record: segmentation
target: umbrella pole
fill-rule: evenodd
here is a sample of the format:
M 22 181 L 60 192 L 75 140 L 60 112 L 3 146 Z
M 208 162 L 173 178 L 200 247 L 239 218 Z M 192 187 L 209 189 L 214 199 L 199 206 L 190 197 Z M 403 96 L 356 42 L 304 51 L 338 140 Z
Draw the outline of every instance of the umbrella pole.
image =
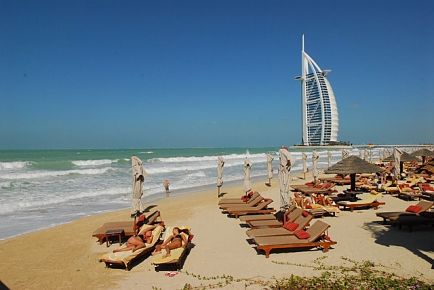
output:
M 425 164 L 426 158 L 425 156 L 422 156 L 422 164 Z
M 403 172 L 403 163 L 401 160 L 400 165 L 400 172 L 398 173 L 402 174 Z M 398 178 L 399 180 L 399 177 Z
M 351 191 L 355 191 L 356 178 L 356 174 L 354 173 L 352 174 L 350 174 L 351 184 Z

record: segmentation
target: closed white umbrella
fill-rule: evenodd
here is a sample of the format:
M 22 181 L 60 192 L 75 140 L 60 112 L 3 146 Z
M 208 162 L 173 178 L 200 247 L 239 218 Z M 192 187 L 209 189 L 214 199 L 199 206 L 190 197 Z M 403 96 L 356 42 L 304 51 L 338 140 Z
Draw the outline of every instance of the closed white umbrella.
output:
M 317 182 L 318 174 L 318 162 L 319 156 L 317 152 L 315 151 L 313 151 L 312 154 L 312 172 L 314 180 L 314 184 L 315 183 Z
M 349 152 L 347 150 L 343 149 L 342 152 L 342 160 L 349 157 Z
M 220 191 L 223 184 L 223 178 L 224 162 L 225 164 L 223 157 L 219 156 L 217 162 L 217 182 L 218 194 L 218 198 L 220 195 Z
M 303 152 L 302 154 L 303 168 L 303 173 L 304 179 L 306 179 L 307 167 L 307 154 Z
M 289 201 L 289 196 L 288 198 L 289 191 L 290 179 L 291 161 L 291 157 L 289 151 L 285 148 L 281 148 L 279 151 L 279 176 L 280 193 L 281 209 L 285 209 L 288 207 Z
M 363 159 L 366 161 L 370 160 L 369 159 L 369 154 L 367 149 L 364 149 L 363 154 Z
M 132 166 L 132 176 L 133 180 L 132 189 L 132 214 L 136 215 L 144 211 L 144 208 L 142 203 L 141 198 L 143 194 L 143 188 L 144 176 L 147 175 L 143 167 L 143 162 L 136 156 L 131 156 Z
M 398 180 L 400 177 L 401 171 L 400 167 L 401 161 L 401 157 L 402 151 L 395 147 L 393 152 L 394 164 L 394 174 L 396 179 Z
M 332 155 L 331 151 L 329 151 L 327 152 L 328 160 L 328 167 L 332 166 L 331 165 Z
M 244 161 L 243 172 L 244 170 L 244 191 L 247 192 L 251 191 L 252 189 L 250 177 L 251 175 L 251 169 L 252 165 L 249 159 L 246 156 L 246 158 Z
M 273 173 L 272 162 L 274 159 L 274 158 L 270 153 L 266 154 L 267 160 L 267 167 L 268 181 L 268 185 L 271 185 L 271 180 L 273 177 Z

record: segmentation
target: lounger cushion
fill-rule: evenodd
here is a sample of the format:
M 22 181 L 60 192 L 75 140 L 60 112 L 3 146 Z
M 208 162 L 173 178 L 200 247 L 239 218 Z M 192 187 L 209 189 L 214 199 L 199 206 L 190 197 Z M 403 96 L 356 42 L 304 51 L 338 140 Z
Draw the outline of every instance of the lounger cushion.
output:
M 288 230 L 290 231 L 294 231 L 298 228 L 299 224 L 298 223 L 288 222 L 286 223 L 285 223 L 283 227 Z
M 300 230 L 295 231 L 294 234 L 294 235 L 300 239 L 307 239 L 311 236 L 310 235 L 309 233 L 305 231 L 300 229 Z
M 306 217 L 309 215 L 309 212 L 305 211 L 303 211 L 302 214 L 305 218 Z
M 415 205 L 410 205 L 406 210 L 406 212 L 419 213 L 422 209 L 422 207 Z

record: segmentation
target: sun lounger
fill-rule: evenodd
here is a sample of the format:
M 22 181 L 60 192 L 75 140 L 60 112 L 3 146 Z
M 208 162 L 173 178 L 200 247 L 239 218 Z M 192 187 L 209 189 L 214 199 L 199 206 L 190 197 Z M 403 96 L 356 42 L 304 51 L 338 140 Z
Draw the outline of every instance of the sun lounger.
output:
M 246 231 L 246 234 L 251 238 L 257 237 L 272 236 L 280 236 L 293 235 L 295 231 L 302 230 L 307 226 L 308 226 L 311 221 L 314 217 L 310 214 L 306 215 L 301 215 L 299 216 L 294 220 L 291 222 L 298 224 L 297 228 L 292 231 L 287 229 L 283 227 L 283 224 L 280 225 L 280 227 L 258 228 L 251 229 Z
M 434 217 L 430 217 L 415 215 L 400 215 L 395 221 L 394 219 L 394 224 L 398 226 L 399 229 L 401 229 L 405 226 L 408 227 L 409 231 L 412 231 L 414 226 L 434 226 Z
M 240 204 L 241 203 L 233 203 L 221 204 L 220 203 L 219 208 L 224 210 L 228 208 L 235 207 L 252 207 L 258 205 L 264 198 L 261 196 L 259 195 L 255 198 L 250 200 L 249 202 Z
M 190 234 L 182 233 L 180 234 L 185 236 L 187 239 L 187 244 L 182 247 L 175 249 L 171 250 L 168 258 L 163 256 L 167 253 L 164 249 L 159 253 L 158 253 L 152 257 L 152 264 L 156 266 L 156 271 L 160 267 L 167 265 L 171 266 L 175 266 L 176 269 L 181 269 L 184 259 L 190 248 L 192 237 L 191 230 L 187 227 L 178 227 L 182 230 L 187 228 Z M 163 236 L 163 243 L 167 241 L 168 238 L 172 235 L 173 227 L 167 227 L 165 232 Z
M 268 208 L 268 205 L 272 203 L 274 201 L 271 199 L 263 199 L 260 203 L 255 206 L 251 207 L 245 207 L 247 206 L 241 207 L 241 206 L 229 208 L 225 210 L 229 215 L 234 215 L 237 219 L 240 215 L 253 214 L 261 214 L 261 213 L 265 214 L 269 214 L 276 211 L 272 208 Z
M 250 198 L 246 201 L 244 201 L 243 202 L 242 197 L 238 198 L 224 198 L 220 199 L 218 204 L 220 205 L 227 204 L 246 204 L 247 202 L 256 198 L 260 195 L 258 192 L 254 192 Z
M 377 216 L 383 218 L 384 223 L 388 220 L 393 220 L 401 216 L 407 215 L 408 216 L 414 215 L 418 214 L 414 212 L 403 211 L 399 211 L 401 212 L 384 212 L 376 213 Z M 424 201 L 420 201 L 414 206 L 417 206 L 421 208 L 421 209 L 418 213 L 424 212 L 428 211 L 434 204 L 434 202 Z
M 311 209 L 304 209 L 307 211 L 315 217 L 320 217 L 325 215 L 329 215 L 336 216 L 336 213 L 339 213 L 340 211 L 338 207 L 334 206 L 326 206 L 319 204 L 313 204 Z
M 247 224 L 253 229 L 257 228 L 270 227 L 281 227 L 283 224 L 283 222 L 276 219 L 272 220 L 253 220 L 247 221 Z M 293 221 L 297 219 L 302 214 L 303 210 L 299 208 L 296 208 L 290 212 L 286 213 L 285 221 Z
M 313 248 L 322 248 L 324 252 L 327 252 L 330 247 L 336 243 L 329 238 L 326 234 L 326 232 L 330 226 L 327 223 L 317 220 L 306 232 L 311 236 L 307 239 L 300 239 L 295 236 L 279 236 L 259 237 L 253 238 L 256 245 L 257 250 L 261 250 L 265 252 L 266 258 L 268 258 L 270 253 L 273 249 L 281 249 L 304 248 L 308 249 Z
M 278 219 L 276 215 L 277 214 L 258 214 L 254 215 L 247 215 L 241 216 L 239 217 L 240 221 L 245 222 L 251 221 L 268 220 L 276 220 Z M 283 216 L 284 218 L 285 220 L 286 218 L 286 216 L 295 209 L 298 208 L 294 205 L 291 205 L 285 212 Z
M 113 253 L 114 252 L 107 253 L 101 256 L 99 260 L 100 262 L 104 262 L 107 268 L 108 267 L 116 265 L 120 266 L 124 266 L 126 270 L 130 270 L 133 262 L 140 257 L 141 257 L 147 253 L 153 252 L 152 251 L 159 240 L 161 234 L 164 228 L 159 224 L 152 232 L 153 239 L 151 244 L 146 244 L 146 247 L 137 250 L 133 252 L 132 250 Z M 126 248 L 126 243 L 122 246 Z
M 306 185 L 291 185 L 292 188 L 296 191 L 300 192 L 304 194 L 310 194 L 314 193 L 321 194 L 327 194 L 335 192 L 336 191 L 331 188 L 318 188 Z
M 348 208 L 351 211 L 358 208 L 368 208 L 366 207 L 377 209 L 380 205 L 384 205 L 386 203 L 382 202 L 379 202 L 378 199 L 382 197 L 381 193 L 376 194 L 366 193 L 366 194 L 359 195 L 361 199 L 353 202 L 345 201 L 341 201 L 337 203 L 338 205 L 343 207 L 344 210 Z
M 92 237 L 96 237 L 101 245 L 105 241 L 106 237 L 106 232 L 110 230 L 115 230 L 119 229 L 124 231 L 124 236 L 127 237 L 133 236 L 135 234 L 134 223 L 132 220 L 130 221 L 110 222 L 106 223 L 99 227 L 93 232 Z M 145 224 L 149 224 L 149 225 L 153 224 L 159 220 L 160 216 L 160 211 L 155 211 L 146 217 Z

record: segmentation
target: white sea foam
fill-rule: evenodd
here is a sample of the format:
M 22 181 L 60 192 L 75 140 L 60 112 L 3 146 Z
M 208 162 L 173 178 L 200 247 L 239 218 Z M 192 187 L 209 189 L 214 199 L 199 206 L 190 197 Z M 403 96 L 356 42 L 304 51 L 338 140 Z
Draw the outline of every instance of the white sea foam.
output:
M 79 160 L 71 161 L 72 163 L 73 164 L 77 166 L 97 166 L 110 164 L 118 162 L 118 159 L 112 160 L 106 159 L 103 159 L 99 160 Z
M 101 196 L 109 196 L 122 195 L 127 193 L 131 191 L 131 188 L 122 188 L 112 188 L 100 190 L 95 190 L 83 191 L 79 193 L 69 193 L 64 195 L 52 196 L 48 196 L 44 198 L 39 198 L 35 200 L 28 199 L 16 202 L 10 203 L 5 203 L 5 202 L 0 205 L 0 211 L 2 214 L 11 213 L 19 210 L 28 209 L 35 209 L 42 208 L 53 205 L 63 203 L 70 201 Z
M 155 152 L 151 151 L 143 151 L 138 153 L 148 154 L 152 154 Z
M 29 165 L 31 165 L 31 162 L 27 161 L 16 161 L 12 162 L 0 162 L 0 170 L 11 170 L 22 169 L 28 166 Z
M 0 174 L 0 178 L 5 179 L 11 180 L 22 179 L 33 179 L 49 177 L 62 176 L 74 174 L 87 175 L 94 175 L 106 173 L 107 171 L 113 169 L 110 167 L 104 167 L 106 168 L 88 169 L 67 170 L 59 171 L 33 171 L 22 173 L 14 173 Z
M 224 160 L 228 161 L 229 160 L 241 159 L 243 160 L 246 156 L 250 159 L 256 159 L 256 158 L 265 160 L 266 156 L 265 153 L 257 153 L 255 154 L 234 154 L 224 155 L 206 156 L 196 157 L 198 156 L 184 157 L 174 157 L 158 158 L 154 158 L 147 160 L 150 162 L 172 163 L 185 162 L 191 162 L 212 161 L 217 161 L 218 156 L 222 156 Z

